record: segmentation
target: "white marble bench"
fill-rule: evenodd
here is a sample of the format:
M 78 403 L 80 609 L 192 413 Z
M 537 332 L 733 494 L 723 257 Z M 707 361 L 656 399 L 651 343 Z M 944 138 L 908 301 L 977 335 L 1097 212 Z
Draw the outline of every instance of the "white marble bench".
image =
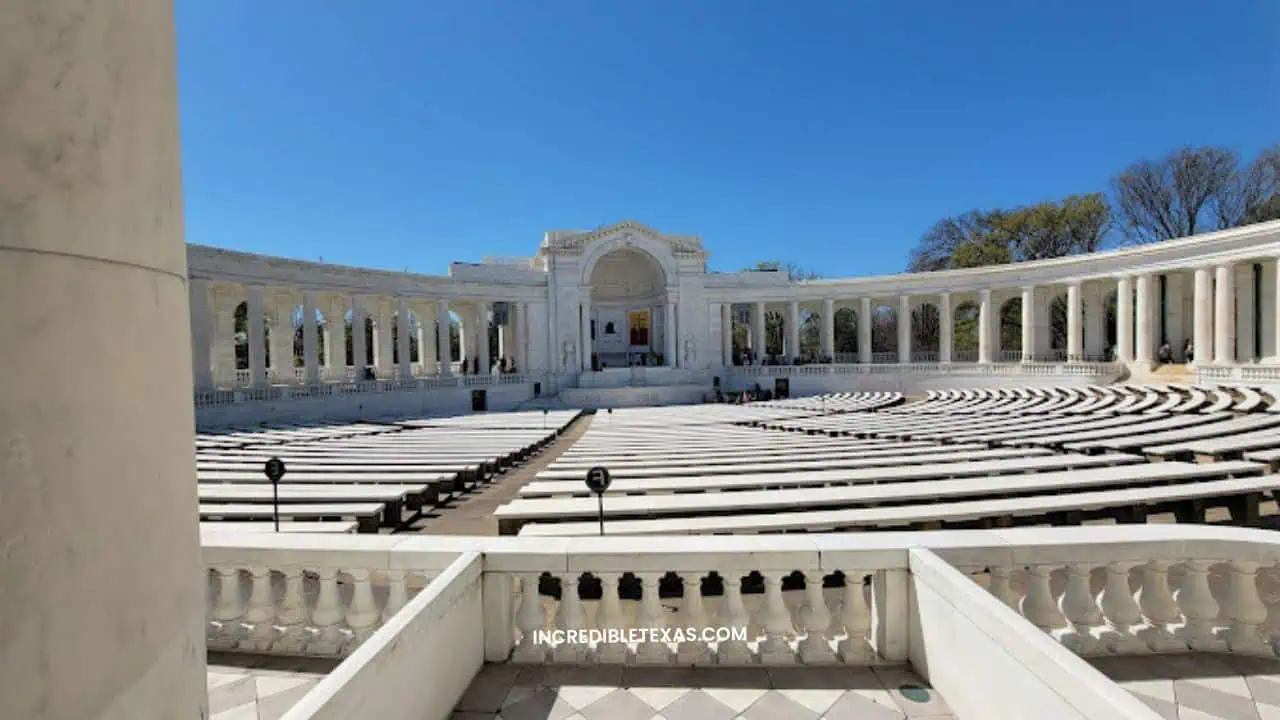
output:
M 1174 511 L 1180 522 L 1203 522 L 1205 506 L 1224 505 L 1231 508 L 1233 522 L 1246 525 L 1257 523 L 1257 501 L 1261 494 L 1275 491 L 1280 484 L 1275 474 L 1133 488 L 1098 490 L 1057 494 L 883 507 L 855 508 L 803 512 L 607 521 L 606 532 L 610 535 L 716 534 L 740 533 L 827 532 L 834 530 L 918 527 L 930 530 L 945 525 L 980 527 L 1011 525 L 1020 520 L 1046 519 L 1051 524 L 1076 524 L 1092 517 L 1110 517 L 1123 522 L 1143 522 L 1149 512 Z M 522 527 L 520 536 L 580 536 L 597 534 L 598 526 L 591 522 L 535 523 Z
M 1146 446 L 1200 439 L 1226 436 L 1280 425 L 1280 416 L 1262 415 L 1249 415 L 1223 420 L 1219 419 L 1209 423 L 1186 428 L 1156 433 L 1143 433 L 1105 439 L 1074 442 L 1068 442 L 1063 447 L 1069 450 L 1091 452 L 1112 450 L 1129 452 L 1138 450 Z M 1217 413 L 1213 415 L 1219 418 L 1228 417 L 1222 413 Z
M 673 515 L 721 515 L 772 511 L 781 512 L 806 511 L 915 498 L 927 498 L 935 502 L 945 497 L 1023 492 L 1074 492 L 1083 487 L 1148 485 L 1175 483 L 1203 483 L 1217 478 L 1261 474 L 1265 467 L 1256 463 L 1231 461 L 1209 465 L 1182 463 L 1139 464 L 1024 475 L 876 485 L 834 486 L 815 488 L 689 494 L 622 496 L 611 498 L 603 504 L 606 517 L 659 517 Z M 586 519 L 597 515 L 597 503 L 591 498 L 552 498 L 548 499 L 517 499 L 495 511 L 502 534 L 514 534 L 522 524 L 536 521 Z
M 605 495 L 649 494 L 729 491 L 772 488 L 791 488 L 909 482 L 920 480 L 1053 471 L 1141 463 L 1141 458 L 1123 454 L 1101 455 L 1057 455 L 1044 450 L 994 449 L 954 456 L 918 457 L 920 465 L 898 464 L 837 470 L 731 475 L 674 475 L 657 478 L 622 478 L 612 483 Z M 590 493 L 582 480 L 546 480 L 538 479 L 519 489 L 518 497 L 588 497 Z
M 382 503 L 318 503 L 312 504 L 300 503 L 279 505 L 279 516 L 283 519 L 313 519 L 351 518 L 357 521 L 359 533 L 376 533 L 385 509 Z M 269 504 L 203 504 L 199 504 L 199 514 L 202 520 L 215 519 L 238 519 L 269 520 L 274 517 L 274 507 Z
M 1186 442 L 1147 446 L 1142 447 L 1142 452 L 1149 457 L 1167 460 L 1193 458 L 1198 462 L 1216 462 L 1221 460 L 1241 458 L 1248 451 L 1257 451 L 1280 447 L 1280 426 L 1266 429 L 1221 437 L 1200 439 Z
M 284 521 L 280 523 L 279 532 L 284 533 L 311 533 L 340 534 L 355 533 L 358 524 L 353 521 Z M 249 521 L 203 521 L 199 523 L 201 532 L 219 532 L 223 531 L 234 532 L 251 532 L 256 533 L 277 531 L 273 522 Z

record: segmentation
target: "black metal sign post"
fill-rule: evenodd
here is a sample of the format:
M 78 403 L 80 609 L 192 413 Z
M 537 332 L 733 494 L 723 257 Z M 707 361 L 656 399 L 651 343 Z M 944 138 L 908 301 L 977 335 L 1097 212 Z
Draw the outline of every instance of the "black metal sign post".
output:
M 279 511 L 278 484 L 280 480 L 286 473 L 286 466 L 278 457 L 274 456 L 265 462 L 264 471 L 273 488 L 273 510 L 274 526 L 275 532 L 279 533 Z
M 600 535 L 604 536 L 604 521 L 603 496 L 605 492 L 611 484 L 611 475 L 607 468 L 600 466 L 590 468 L 587 473 L 585 478 L 585 482 L 587 486 L 593 493 L 597 494 L 599 507 L 599 517 Z

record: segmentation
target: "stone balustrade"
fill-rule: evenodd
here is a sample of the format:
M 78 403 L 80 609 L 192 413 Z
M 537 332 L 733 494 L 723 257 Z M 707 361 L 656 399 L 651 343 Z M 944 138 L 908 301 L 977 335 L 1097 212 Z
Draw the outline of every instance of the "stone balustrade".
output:
M 536 379 L 524 374 L 514 373 L 498 375 L 467 375 L 417 377 L 403 380 L 399 379 L 326 382 L 312 384 L 282 385 L 255 388 L 246 386 L 235 390 L 210 390 L 196 391 L 193 396 L 196 409 L 251 402 L 259 402 L 360 393 L 408 392 L 452 388 L 476 388 L 500 385 L 518 385 L 532 382 Z
M 666 665 L 856 665 L 906 661 L 910 627 L 909 589 L 913 552 L 939 557 L 969 577 L 1018 617 L 1080 656 L 1207 651 L 1274 657 L 1280 598 L 1259 589 L 1275 586 L 1280 540 L 1265 530 L 1187 525 L 786 536 L 522 539 L 518 538 L 373 537 L 274 535 L 220 529 L 204 533 L 204 552 L 209 571 L 209 647 L 274 654 L 344 656 L 364 641 L 463 550 L 482 552 L 486 658 L 491 662 Z M 558 642 L 575 636 L 588 642 Z
M 342 537 L 335 543 L 322 536 L 247 534 L 223 530 L 202 531 L 204 556 L 208 571 L 208 619 L 205 635 L 209 649 L 284 655 L 344 657 L 366 640 L 456 557 L 456 552 L 391 553 L 387 542 L 363 543 L 362 539 Z
M 1019 362 L 985 364 L 965 363 L 912 362 L 913 363 L 856 364 L 766 365 L 733 366 L 727 370 L 729 375 L 746 378 L 819 376 L 834 375 L 883 375 L 888 374 L 953 376 L 958 375 L 1011 375 L 1107 377 L 1118 374 L 1122 367 L 1119 363 L 1091 362 L 1023 363 Z

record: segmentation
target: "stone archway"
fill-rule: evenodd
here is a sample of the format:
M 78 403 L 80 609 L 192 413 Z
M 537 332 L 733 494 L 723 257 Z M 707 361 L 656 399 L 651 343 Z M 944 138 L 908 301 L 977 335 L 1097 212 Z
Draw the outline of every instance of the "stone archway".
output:
M 675 329 L 669 327 L 671 313 L 667 312 L 668 300 L 668 275 L 658 258 L 633 244 L 624 244 L 592 258 L 585 286 L 588 290 L 592 349 L 602 368 L 669 364 L 667 337 Z

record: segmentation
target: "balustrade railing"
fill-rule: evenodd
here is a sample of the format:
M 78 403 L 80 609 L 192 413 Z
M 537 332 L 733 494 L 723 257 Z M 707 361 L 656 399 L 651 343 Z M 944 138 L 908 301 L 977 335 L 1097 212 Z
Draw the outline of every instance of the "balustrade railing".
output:
M 483 387 L 498 385 L 517 385 L 532 382 L 531 376 L 520 373 L 476 376 L 435 376 L 406 379 L 395 378 L 357 381 L 352 380 L 306 384 L 273 385 L 261 388 L 248 388 L 233 390 L 210 390 L 196 391 L 193 396 L 195 407 L 200 408 L 230 405 L 234 403 L 320 397 L 357 393 L 377 393 Z
M 914 363 L 935 363 L 939 361 L 939 353 L 936 351 L 913 351 L 911 354 L 911 361 Z
M 974 362 L 945 363 L 921 361 L 912 363 L 834 364 L 823 364 L 796 366 L 735 366 L 727 370 L 729 374 L 743 378 L 839 375 L 877 375 L 910 374 L 970 375 L 1093 376 L 1108 375 L 1119 368 L 1115 363 L 1027 363 L 1017 362 L 982 364 Z
M 203 554 L 208 570 L 208 608 L 206 636 L 209 649 L 282 655 L 345 656 L 358 646 L 456 557 L 456 553 L 442 552 L 398 556 L 399 563 L 388 567 L 388 551 L 359 550 L 359 546 L 340 551 L 325 549 L 332 544 L 317 543 L 315 537 L 261 534 L 216 530 L 202 533 Z
M 872 363 L 877 364 L 887 364 L 898 363 L 899 359 L 898 353 L 896 352 L 872 352 Z
M 1274 657 L 1280 597 L 1259 589 L 1275 587 L 1280 540 L 1265 530 L 1186 525 L 1147 525 L 847 535 L 669 538 L 566 538 L 555 544 L 515 538 L 351 537 L 311 537 L 216 530 L 203 532 L 205 562 L 209 569 L 208 639 L 211 649 L 277 654 L 343 656 L 359 645 L 466 549 L 483 555 L 484 644 L 489 662 L 579 664 L 734 665 L 861 664 L 906 660 L 912 553 L 923 552 L 942 559 L 982 587 L 1011 612 L 1077 654 L 1086 656 L 1205 651 Z
M 978 362 L 979 354 L 977 350 L 957 350 L 952 352 L 952 362 L 969 362 L 974 363 Z

